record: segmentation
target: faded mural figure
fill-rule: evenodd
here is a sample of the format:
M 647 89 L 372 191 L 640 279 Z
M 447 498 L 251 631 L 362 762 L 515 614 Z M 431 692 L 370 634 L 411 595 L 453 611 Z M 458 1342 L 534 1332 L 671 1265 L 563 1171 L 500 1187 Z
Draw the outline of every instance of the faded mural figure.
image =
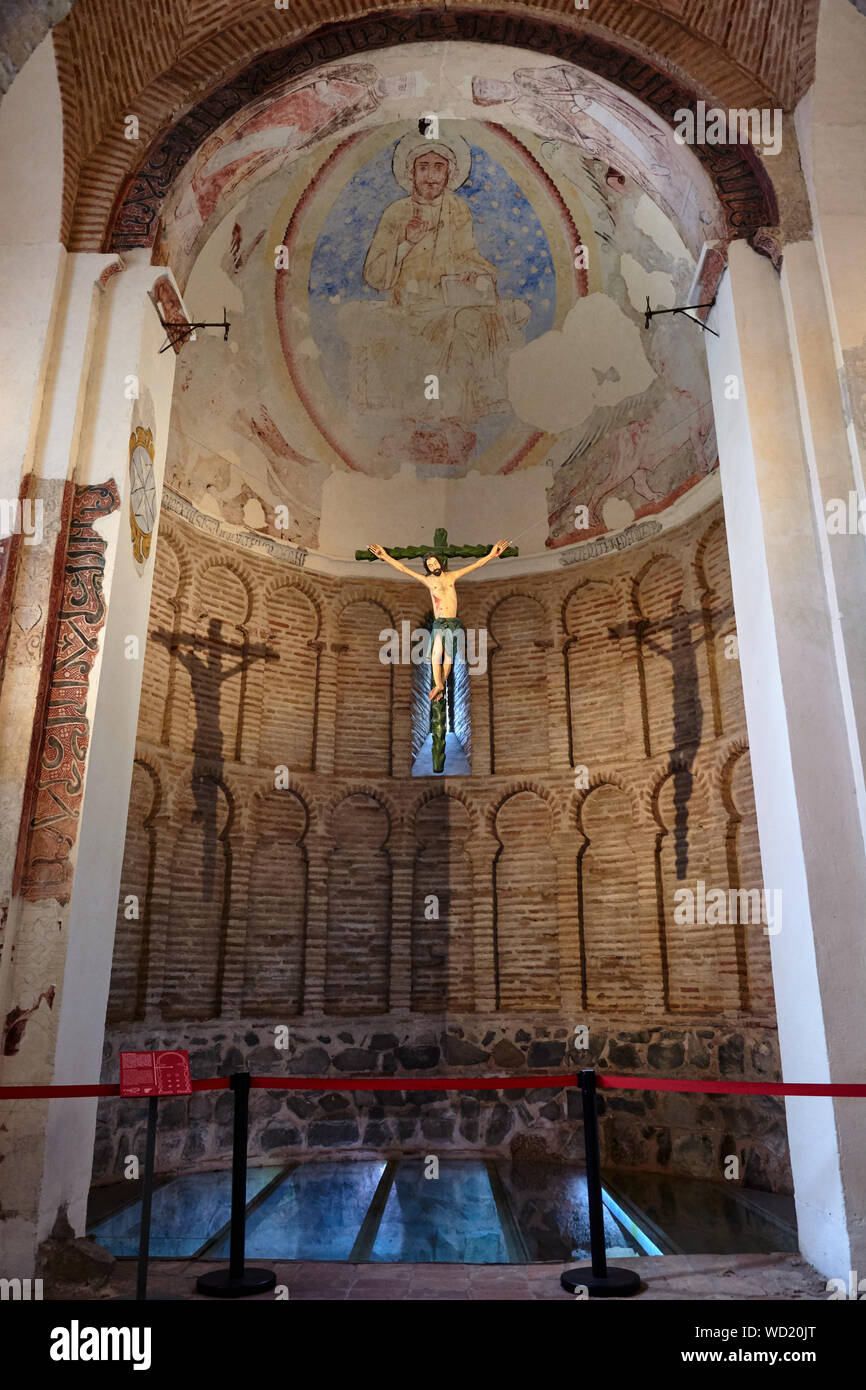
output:
M 383 303 L 347 303 L 340 316 L 341 329 L 350 345 L 350 399 L 362 411 L 380 411 L 404 418 L 410 413 L 432 422 L 451 422 L 457 431 L 492 413 L 508 411 L 507 370 L 510 353 L 524 342 L 522 330 L 530 316 L 530 307 L 521 301 L 498 298 L 497 267 L 482 255 L 477 245 L 470 208 L 455 192 L 471 174 L 471 149 L 460 135 L 434 141 L 416 133 L 405 137 L 396 146 L 393 159 L 394 178 L 410 195 L 385 207 L 367 253 L 363 271 L 365 282 L 388 297 Z M 438 400 L 425 395 L 425 383 L 432 374 L 438 378 Z
M 619 193 L 623 188 L 623 174 L 628 175 L 650 198 L 659 199 L 670 214 L 684 219 L 691 234 L 695 253 L 709 236 L 724 236 L 723 224 L 709 207 L 702 207 L 695 193 L 693 178 L 682 148 L 673 141 L 659 119 L 642 110 L 611 83 L 568 64 L 514 70 L 511 81 L 477 75 L 471 80 L 474 104 L 484 107 L 508 104 L 515 119 L 528 123 L 550 138 L 578 148 L 607 166 L 605 183 Z
M 412 91 L 412 75 L 383 78 L 370 63 L 347 63 L 328 75 L 289 90 L 284 96 L 260 102 L 253 114 L 235 118 L 203 142 L 192 164 L 192 172 L 181 182 L 182 194 L 164 229 L 170 246 L 177 244 L 184 253 L 190 251 L 201 228 L 245 185 L 248 193 L 253 179 L 264 174 L 291 153 L 329 135 L 376 111 L 383 97 L 405 95 Z

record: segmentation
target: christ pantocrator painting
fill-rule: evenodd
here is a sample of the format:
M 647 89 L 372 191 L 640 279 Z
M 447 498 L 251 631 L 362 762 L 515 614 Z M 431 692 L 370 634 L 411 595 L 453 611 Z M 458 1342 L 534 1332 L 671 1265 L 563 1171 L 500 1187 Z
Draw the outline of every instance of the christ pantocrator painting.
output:
M 471 148 L 461 136 L 433 140 L 415 133 L 398 141 L 393 158 L 394 177 L 410 196 L 393 201 L 383 211 L 363 265 L 365 283 L 388 297 L 384 301 L 345 305 L 340 324 L 350 346 L 350 398 L 358 408 L 402 417 L 425 416 L 467 427 L 486 415 L 509 410 L 506 381 L 509 355 L 523 343 L 523 330 L 531 308 L 519 300 L 500 299 L 497 290 L 498 269 L 478 250 L 469 203 L 455 193 L 471 173 Z M 438 401 L 425 397 L 425 383 L 432 374 L 438 378 Z

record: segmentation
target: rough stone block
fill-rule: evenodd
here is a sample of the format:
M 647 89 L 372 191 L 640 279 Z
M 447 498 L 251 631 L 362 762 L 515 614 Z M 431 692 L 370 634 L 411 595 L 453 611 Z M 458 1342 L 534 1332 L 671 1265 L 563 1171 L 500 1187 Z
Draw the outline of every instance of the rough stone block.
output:
M 359 1133 L 357 1121 L 349 1118 L 313 1120 L 308 1129 L 308 1144 L 310 1148 L 347 1146 L 358 1143 Z

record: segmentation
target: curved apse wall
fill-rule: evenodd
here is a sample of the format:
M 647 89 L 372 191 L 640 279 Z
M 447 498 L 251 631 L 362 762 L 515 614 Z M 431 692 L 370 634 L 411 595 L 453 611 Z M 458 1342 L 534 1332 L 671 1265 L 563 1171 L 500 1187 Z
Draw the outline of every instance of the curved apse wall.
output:
M 336 1109 L 326 1097 L 269 1095 L 255 1108 L 251 1152 L 267 1156 L 328 1149 L 426 1151 L 431 1145 L 538 1157 L 579 1153 L 576 1117 L 555 1094 L 528 1091 L 515 1102 L 411 1093 L 414 1075 L 541 1070 L 585 1064 L 666 1075 L 779 1076 L 768 940 L 760 925 L 679 924 L 673 895 L 683 887 L 760 888 L 760 864 L 721 515 L 718 507 L 652 543 L 543 575 L 464 584 L 463 620 L 491 632 L 488 668 L 469 678 L 473 736 L 472 775 L 438 781 L 412 778 L 412 666 L 378 663 L 378 623 L 420 622 L 426 596 L 418 585 L 313 576 L 239 550 L 165 515 L 156 557 L 152 628 L 170 640 L 149 640 L 121 897 L 151 884 L 144 921 L 118 920 L 107 1041 L 107 1075 L 119 1047 L 187 1046 L 198 1076 L 247 1064 L 254 1072 L 405 1075 L 406 1093 L 350 1096 Z M 734 1116 L 724 1102 L 702 1097 L 702 1135 L 693 1135 L 691 1098 L 662 1096 L 607 1107 L 602 1125 L 608 1162 L 712 1175 L 720 1153 L 738 1152 L 749 1184 L 780 1189 L 788 1186 L 784 1120 L 774 1100 L 747 1100 Z M 194 1099 L 166 1112 L 161 1163 L 224 1161 L 230 1140 L 224 1119 Z M 102 1108 L 95 1171 L 107 1179 L 128 1148 L 138 1116 Z M 578 1024 L 589 1026 L 589 1052 L 572 1049 Z M 289 1028 L 289 1052 L 273 1047 L 278 1025 Z

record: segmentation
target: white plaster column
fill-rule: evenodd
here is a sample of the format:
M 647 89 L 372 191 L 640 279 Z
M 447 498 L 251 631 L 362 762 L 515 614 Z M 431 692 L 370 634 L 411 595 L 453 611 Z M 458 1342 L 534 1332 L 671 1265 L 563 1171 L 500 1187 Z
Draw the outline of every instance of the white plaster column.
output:
M 28 1020 L 15 1054 L 4 1058 L 3 1082 L 73 1084 L 99 1078 L 157 534 L 158 514 L 175 366 L 174 352 L 159 353 L 165 335 L 148 292 L 166 269 L 149 265 L 146 254 L 136 258 L 100 298 L 94 315 L 67 314 L 59 326 L 55 354 L 62 366 L 52 402 L 65 409 L 44 424 L 47 442 L 64 437 L 64 421 L 71 411 L 79 425 L 76 452 L 62 454 L 77 489 L 92 487 L 108 498 L 113 479 L 120 505 L 107 505 L 92 519 L 89 546 L 100 554 L 101 572 L 71 576 L 72 547 L 67 558 L 67 581 L 101 589 L 101 616 L 83 711 L 88 735 L 82 763 L 71 775 L 83 778 L 83 795 L 77 803 L 76 830 L 65 853 L 66 874 L 56 894 L 42 888 L 20 892 L 11 903 L 9 928 L 15 942 L 15 961 L 6 981 L 9 998 L 26 1001 L 51 994 L 51 1003 Z M 2 1265 L 25 1277 L 32 1269 L 38 1243 L 51 1232 L 60 1209 L 65 1207 L 75 1232 L 83 1234 L 96 1116 L 94 1100 L 63 1100 L 21 1108 L 15 1103 L 4 1110 L 3 1165 L 8 1204 L 17 1214 L 2 1226 Z M 138 425 L 154 432 L 157 517 L 149 558 L 142 565 L 134 558 L 130 529 L 129 440 Z M 89 262 L 108 259 L 83 256 L 81 275 L 86 276 Z M 90 351 L 81 351 L 82 335 L 93 335 Z M 137 397 L 129 379 L 137 379 Z
M 782 929 L 770 942 L 784 1080 L 801 1082 L 860 1081 L 866 1078 L 866 1034 L 861 1023 L 866 977 L 862 905 L 866 896 L 861 755 L 851 714 L 855 703 L 842 638 L 820 492 L 816 485 L 816 459 L 833 437 L 832 420 L 839 407 L 820 343 L 821 313 L 801 279 L 811 248 L 788 247 L 781 281 L 770 261 L 734 241 L 711 323 L 721 336 L 707 342 L 765 887 L 782 890 Z M 846 1277 L 849 1269 L 866 1268 L 866 1104 L 854 1099 L 791 1098 L 786 1104 L 801 1250 L 828 1277 Z M 789 312 L 793 294 L 803 312 L 795 328 Z
M 76 341 L 81 352 L 87 352 L 88 335 L 80 321 L 90 311 L 73 293 L 65 249 L 60 243 L 63 183 L 63 121 L 52 39 L 48 36 L 31 56 L 0 103 L 0 272 L 4 293 L 0 337 L 0 423 L 3 443 L 0 458 L 0 650 L 3 654 L 0 728 L 28 730 L 36 698 L 46 637 L 46 620 L 67 485 L 70 453 L 42 462 L 38 447 L 44 414 L 55 396 L 59 367 L 56 341 L 59 324 L 72 311 L 80 323 Z M 0 821 L 7 829 L 0 845 L 0 923 L 5 922 L 10 899 L 17 838 L 8 828 L 19 824 L 29 753 L 29 738 L 4 736 L 0 750 Z M 23 494 L 31 504 L 30 520 L 41 519 L 41 536 L 24 537 L 16 503 Z M 0 971 L 10 948 L 0 925 Z M 75 410 L 68 420 L 68 437 L 75 436 Z M 94 298 L 93 274 L 87 292 Z M 4 992 L 0 976 L 0 1007 Z
M 0 272 L 10 285 L 15 301 L 10 307 L 11 320 L 1 327 L 0 370 L 4 384 L 4 427 L 9 426 L 9 450 L 3 449 L 4 497 L 17 497 L 20 478 L 31 499 L 39 529 L 33 538 L 22 537 L 10 565 L 15 567 L 7 576 L 11 612 L 0 693 L 0 728 L 20 730 L 18 738 L 4 738 L 0 747 L 0 818 L 7 831 L 0 840 L 0 902 L 5 907 L 11 902 L 15 861 L 31 752 L 30 732 L 53 654 L 57 602 L 63 579 L 73 484 L 83 424 L 87 382 L 92 366 L 97 322 L 112 288 L 102 290 L 98 278 L 117 263 L 117 257 L 85 254 L 68 256 L 61 246 L 16 249 L 13 261 L 0 246 Z M 14 939 L 8 924 L 3 933 L 3 958 L 0 967 L 0 1009 L 4 1018 L 9 1009 L 8 974 Z M 16 319 L 19 332 L 10 331 Z
M 80 482 L 102 480 L 107 468 L 117 481 L 122 505 L 104 523 L 107 550 L 104 591 L 107 613 L 102 652 L 91 678 L 89 700 L 92 722 L 74 880 L 69 908 L 68 941 L 57 1031 L 53 1084 L 65 1084 L 99 1075 L 126 827 L 158 530 L 159 508 L 167 443 L 176 358 L 174 351 L 160 352 L 166 336 L 148 292 L 165 270 L 143 259 L 121 275 L 102 327 L 100 373 L 93 381 L 87 407 L 92 424 L 80 467 Z M 75 1231 L 83 1234 L 95 1127 L 95 1101 L 53 1101 L 50 1110 L 38 1228 L 39 1239 L 49 1234 L 59 1208 L 64 1204 Z M 129 436 L 138 423 L 154 431 L 157 519 L 149 560 L 140 568 L 133 557 L 129 518 Z M 139 400 L 127 401 L 123 384 L 131 374 L 139 379 Z M 127 637 L 133 633 L 139 639 L 139 660 L 126 659 Z

